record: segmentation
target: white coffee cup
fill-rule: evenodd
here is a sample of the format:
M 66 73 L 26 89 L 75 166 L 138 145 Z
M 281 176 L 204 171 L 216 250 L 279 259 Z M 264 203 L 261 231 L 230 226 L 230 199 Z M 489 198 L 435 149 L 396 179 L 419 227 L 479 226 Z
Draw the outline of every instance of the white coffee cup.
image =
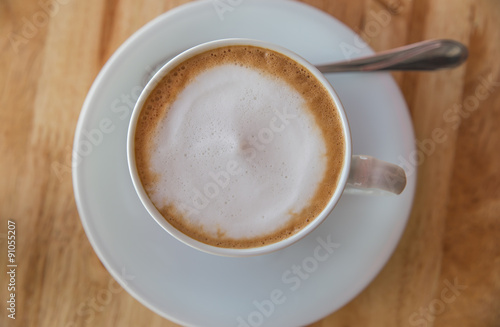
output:
M 247 39 L 224 39 L 201 44 L 183 52 L 166 63 L 153 77 L 142 92 L 134 108 L 129 126 L 127 142 L 127 155 L 129 168 L 132 180 L 137 193 L 142 203 L 153 219 L 169 233 L 180 241 L 194 248 L 205 252 L 219 255 L 241 257 L 265 254 L 282 249 L 300 240 L 319 226 L 335 207 L 344 191 L 367 194 L 381 193 L 398 194 L 404 190 L 406 183 L 406 176 L 404 170 L 399 166 L 379 160 L 369 156 L 352 155 L 352 144 L 349 123 L 343 106 L 338 96 L 328 81 L 316 67 L 298 55 L 287 49 L 267 42 Z M 281 54 L 304 66 L 307 70 L 319 80 L 329 93 L 338 110 L 343 129 L 345 142 L 344 163 L 337 186 L 327 205 L 317 217 L 298 232 L 278 242 L 258 247 L 248 248 L 230 248 L 213 246 L 199 241 L 186 235 L 178 230 L 165 219 L 148 196 L 142 184 L 136 167 L 135 150 L 135 134 L 138 118 L 144 104 L 150 93 L 168 72 L 189 58 L 206 51 L 233 45 L 242 45 L 253 46 L 272 50 Z

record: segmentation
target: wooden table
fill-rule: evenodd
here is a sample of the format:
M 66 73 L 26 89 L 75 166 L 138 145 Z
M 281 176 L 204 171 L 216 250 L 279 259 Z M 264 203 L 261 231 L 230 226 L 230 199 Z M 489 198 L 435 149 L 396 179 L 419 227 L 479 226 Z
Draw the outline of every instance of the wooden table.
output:
M 367 288 L 346 306 L 311 326 L 500 326 L 500 0 L 307 0 L 306 2 L 331 14 L 362 35 L 376 51 L 433 38 L 449 38 L 459 40 L 470 48 L 468 63 L 456 69 L 429 73 L 394 73 L 409 106 L 421 155 L 418 159 L 418 186 L 411 217 L 397 249 L 384 269 Z M 182 0 L 150 0 L 143 3 L 133 0 L 31 0 L 27 1 L 1 0 L 0 5 L 0 90 L 2 105 L 0 112 L 0 266 L 2 271 L 0 281 L 0 326 L 72 327 L 77 326 L 176 326 L 146 308 L 119 287 L 99 261 L 84 233 L 73 198 L 71 173 L 55 176 L 52 162 L 66 162 L 70 154 L 75 127 L 86 93 L 100 69 L 119 45 L 144 24 L 162 13 L 188 1 Z M 7 317 L 8 283 L 7 250 L 8 220 L 15 221 L 16 237 L 16 321 Z M 375 14 L 383 13 L 391 19 L 380 28 L 373 29 Z M 442 129 L 446 137 L 442 142 L 432 142 L 435 129 Z M 105 296 L 102 289 L 113 290 Z

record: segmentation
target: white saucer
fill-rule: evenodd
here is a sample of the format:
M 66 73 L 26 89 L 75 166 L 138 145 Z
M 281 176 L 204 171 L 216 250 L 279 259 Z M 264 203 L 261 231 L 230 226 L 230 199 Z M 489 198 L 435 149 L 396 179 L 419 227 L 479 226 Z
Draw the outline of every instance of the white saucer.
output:
M 214 1 L 193 2 L 170 11 L 146 25 L 123 44 L 111 58 L 96 79 L 84 104 L 75 135 L 75 149 L 79 149 L 83 161 L 74 162 L 73 178 L 76 201 L 82 222 L 90 242 L 103 263 L 117 281 L 133 296 L 153 311 L 179 324 L 191 326 L 246 326 L 242 320 L 249 326 L 304 326 L 324 317 L 344 305 L 360 292 L 377 274 L 395 249 L 409 216 L 415 187 L 415 174 L 409 175 L 407 188 L 401 196 L 377 197 L 344 195 L 333 212 L 320 227 L 307 237 L 291 247 L 268 255 L 248 258 L 225 258 L 199 252 L 174 239 L 151 219 L 136 195 L 127 169 L 126 148 L 126 132 L 133 104 L 143 85 L 143 76 L 158 63 L 194 45 L 215 39 L 241 37 L 265 40 L 289 48 L 315 64 L 344 59 L 339 43 L 354 45 L 355 34 L 331 16 L 298 2 L 267 0 L 263 1 L 234 1 L 237 6 L 219 16 L 214 6 Z M 333 74 L 328 77 L 344 103 L 353 133 L 353 153 L 371 155 L 398 164 L 400 157 L 407 158 L 414 149 L 414 134 L 405 102 L 392 77 L 386 73 L 366 74 Z M 341 245 L 330 254 L 322 248 L 318 238 L 328 240 Z M 293 273 L 293 265 L 305 265 L 300 276 Z M 369 48 L 363 48 L 359 55 L 373 53 Z M 273 299 L 281 304 L 269 305 Z

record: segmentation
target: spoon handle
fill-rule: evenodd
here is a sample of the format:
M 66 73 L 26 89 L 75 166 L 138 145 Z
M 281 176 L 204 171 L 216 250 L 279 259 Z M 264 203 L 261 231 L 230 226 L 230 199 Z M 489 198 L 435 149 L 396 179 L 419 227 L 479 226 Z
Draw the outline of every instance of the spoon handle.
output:
M 420 42 L 397 48 L 370 56 L 363 58 L 316 66 L 322 73 L 339 72 L 351 72 L 362 71 L 360 72 L 391 70 L 403 70 L 426 71 L 457 67 L 467 59 L 468 55 L 468 50 L 462 43 L 452 40 L 441 39 L 443 40 L 432 40 Z

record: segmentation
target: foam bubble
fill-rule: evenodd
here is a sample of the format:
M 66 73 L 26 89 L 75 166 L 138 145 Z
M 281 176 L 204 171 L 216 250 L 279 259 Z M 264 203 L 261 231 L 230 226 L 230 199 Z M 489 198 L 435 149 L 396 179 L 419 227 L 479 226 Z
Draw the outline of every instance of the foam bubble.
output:
M 323 177 L 326 167 L 325 155 L 326 150 L 323 138 L 302 96 L 283 80 L 250 68 L 227 64 L 214 67 L 200 74 L 178 94 L 168 113 L 158 124 L 154 134 L 150 163 L 152 171 L 158 177 L 148 194 L 157 207 L 165 207 L 181 203 L 183 217 L 189 225 L 197 226 L 212 237 L 222 236 L 234 239 L 250 239 L 271 233 L 288 223 L 294 213 L 300 213 L 311 199 Z

